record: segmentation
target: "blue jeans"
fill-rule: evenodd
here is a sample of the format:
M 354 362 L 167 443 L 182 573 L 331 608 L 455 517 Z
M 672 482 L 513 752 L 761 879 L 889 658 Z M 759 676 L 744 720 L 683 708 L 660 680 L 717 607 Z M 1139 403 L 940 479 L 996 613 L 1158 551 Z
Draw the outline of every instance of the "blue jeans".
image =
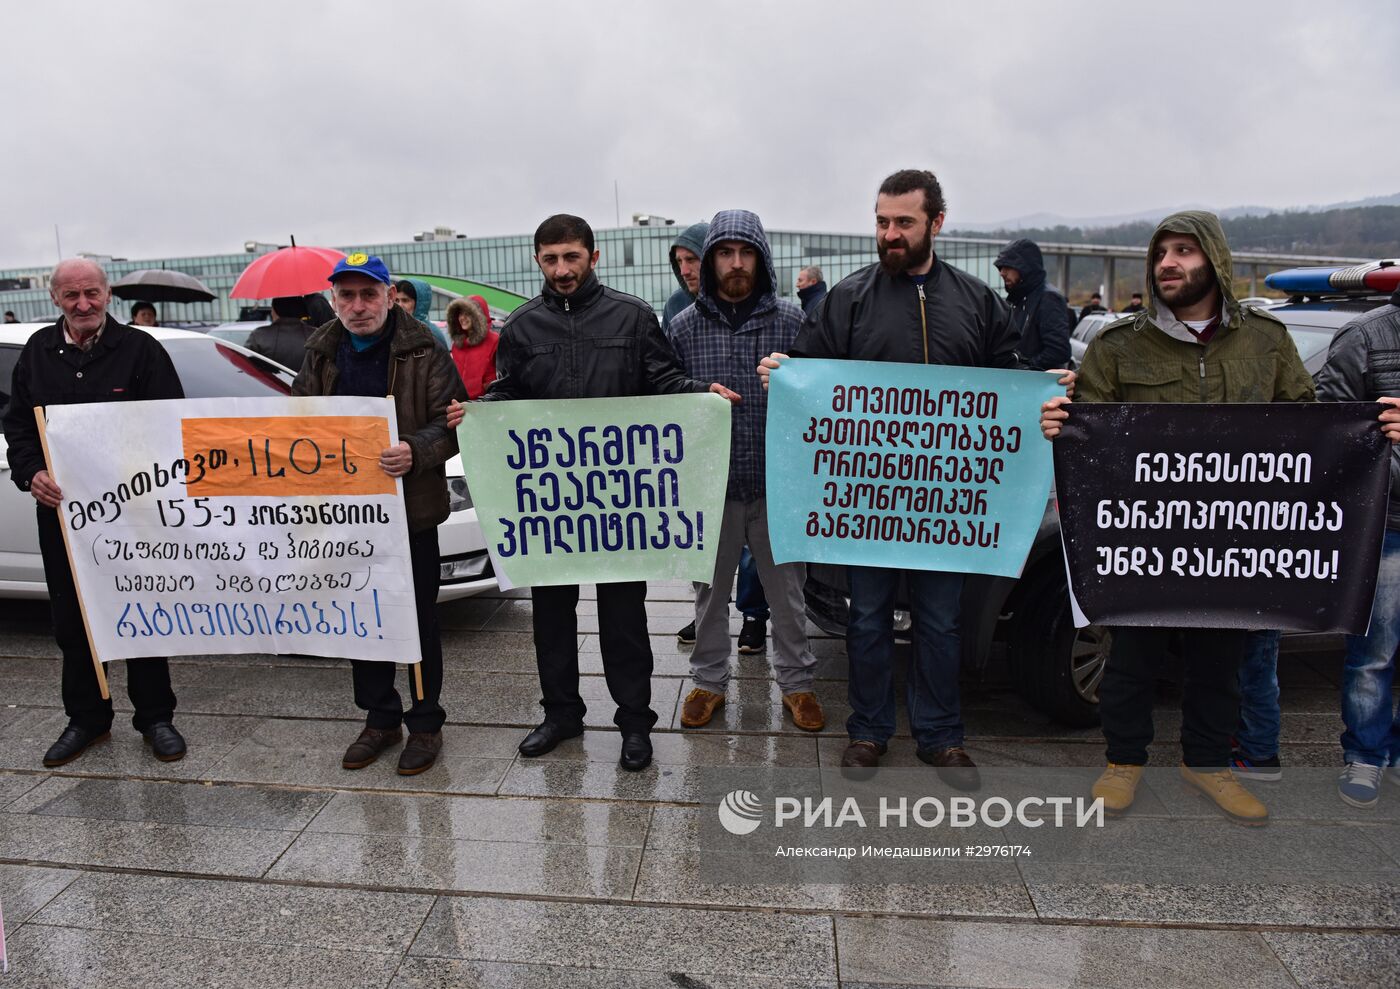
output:
M 1277 630 L 1250 631 L 1239 671 L 1240 702 L 1239 721 L 1234 736 L 1243 755 L 1259 760 L 1272 758 L 1278 754 L 1281 716 L 1277 672 L 1278 651 L 1281 632 Z
M 756 562 L 749 546 L 744 545 L 738 566 L 736 606 L 746 619 L 754 619 L 767 622 L 770 616 L 770 612 Z
M 1386 529 L 1370 625 L 1366 636 L 1347 636 L 1345 664 L 1342 685 L 1342 715 L 1345 728 L 1341 738 L 1345 761 L 1384 766 L 1400 757 L 1400 715 L 1397 711 L 1392 692 L 1395 674 L 1397 648 L 1400 644 L 1400 532 Z
M 914 631 L 914 647 L 907 685 L 907 704 L 912 733 L 920 750 L 963 745 L 965 729 L 960 715 L 959 676 L 961 660 L 959 621 L 963 574 L 909 570 L 907 574 Z M 851 740 L 868 740 L 884 746 L 895 732 L 893 610 L 901 571 L 883 568 L 849 567 L 850 617 L 846 636 L 849 666 L 848 697 L 852 712 L 846 723 Z

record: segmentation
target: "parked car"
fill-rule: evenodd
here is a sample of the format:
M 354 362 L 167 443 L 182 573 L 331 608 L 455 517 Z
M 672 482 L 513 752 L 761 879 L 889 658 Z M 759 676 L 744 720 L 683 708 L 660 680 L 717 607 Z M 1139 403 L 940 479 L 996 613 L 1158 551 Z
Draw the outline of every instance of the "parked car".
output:
M 1070 339 L 1071 355 L 1075 368 L 1081 364 L 1089 343 L 1103 328 L 1128 314 L 1108 311 L 1100 313 L 1092 313 L 1081 318 L 1071 330 Z
M 1020 579 L 967 575 L 962 600 L 961 623 L 964 672 L 979 676 L 1003 647 L 1016 687 L 1033 707 L 1069 727 L 1088 727 L 1098 723 L 1097 693 L 1112 641 L 1108 628 L 1095 625 L 1075 629 L 1069 603 L 1067 577 L 1059 532 L 1057 504 L 1053 489 Z M 1315 376 L 1325 363 L 1331 338 L 1352 317 L 1388 302 L 1388 296 L 1369 289 L 1301 297 L 1266 308 L 1286 324 L 1307 370 Z M 829 634 L 844 635 L 850 609 L 844 567 L 812 564 L 806 588 L 807 617 Z M 1070 343 L 1079 361 L 1090 340 L 1121 314 L 1105 313 L 1087 315 L 1076 327 Z M 902 602 L 896 614 L 897 635 L 907 636 L 910 618 Z M 908 602 L 902 587 L 896 601 Z
M 241 347 L 205 333 L 156 327 L 148 330 L 170 354 L 188 398 L 242 397 L 272 397 L 290 394 L 293 375 L 285 368 Z M 455 457 L 447 464 L 450 516 L 439 527 L 441 562 L 438 600 L 443 603 L 498 587 L 459 459 Z M 48 595 L 39 548 L 32 496 L 16 488 L 10 476 L 4 440 L 0 436 L 0 597 L 46 599 Z M 0 388 L 0 415 L 9 404 L 8 386 L 22 349 L 31 334 L 46 324 L 6 324 L 0 327 Z
M 266 321 L 251 321 L 226 323 L 211 327 L 204 331 L 209 335 L 217 339 L 236 344 L 242 347 L 245 346 L 254 329 L 268 325 Z

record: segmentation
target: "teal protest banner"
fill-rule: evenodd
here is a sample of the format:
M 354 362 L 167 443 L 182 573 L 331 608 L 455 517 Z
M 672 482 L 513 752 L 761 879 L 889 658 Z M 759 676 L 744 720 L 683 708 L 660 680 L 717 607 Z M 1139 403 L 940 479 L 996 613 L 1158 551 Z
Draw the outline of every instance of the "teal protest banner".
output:
M 1040 404 L 1063 391 L 1054 375 L 1038 372 L 868 362 L 791 359 L 771 374 L 766 442 L 769 527 L 776 562 L 800 561 L 1018 576 L 1045 511 L 1052 471 L 1051 446 L 1039 433 Z
M 714 394 L 647 397 L 471 403 L 457 431 L 467 482 L 497 575 L 504 585 L 525 586 L 663 579 L 712 580 L 728 472 L 730 433 L 729 402 Z

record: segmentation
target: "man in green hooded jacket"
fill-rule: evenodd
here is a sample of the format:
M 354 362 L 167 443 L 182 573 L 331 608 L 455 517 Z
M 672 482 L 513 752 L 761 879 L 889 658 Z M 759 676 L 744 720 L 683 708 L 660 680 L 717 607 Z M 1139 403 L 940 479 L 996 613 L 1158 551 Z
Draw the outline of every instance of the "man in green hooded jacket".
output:
M 1234 296 L 1231 254 L 1218 218 L 1207 211 L 1186 211 L 1170 215 L 1159 224 L 1148 247 L 1147 308 L 1106 327 L 1090 344 L 1072 393 L 1077 402 L 1244 403 L 1315 400 L 1314 386 L 1283 323 L 1263 310 L 1241 305 Z M 1092 789 L 1109 813 L 1123 813 L 1132 804 L 1153 734 L 1152 711 L 1156 676 L 1174 632 L 1181 637 L 1185 675 L 1182 705 L 1183 780 L 1209 797 L 1234 822 L 1254 825 L 1267 823 L 1267 810 L 1231 773 L 1230 737 L 1238 717 L 1240 694 L 1238 674 L 1250 634 L 1244 630 L 1114 627 L 1110 656 L 1099 689 L 1100 714 L 1107 745 L 1108 767 Z M 1052 440 L 1068 415 L 1069 398 L 1055 398 L 1043 407 L 1041 426 Z

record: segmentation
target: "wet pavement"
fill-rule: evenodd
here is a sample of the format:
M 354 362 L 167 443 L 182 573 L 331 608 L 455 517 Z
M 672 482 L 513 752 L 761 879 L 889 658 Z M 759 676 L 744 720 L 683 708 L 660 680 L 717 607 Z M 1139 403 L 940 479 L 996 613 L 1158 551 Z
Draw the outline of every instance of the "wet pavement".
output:
M 359 729 L 346 668 L 335 661 L 290 657 L 177 658 L 171 664 L 189 756 L 177 763 L 157 763 L 128 724 L 122 663 L 109 670 L 119 715 L 112 738 L 56 772 L 41 769 L 41 755 L 66 724 L 59 703 L 59 667 L 43 604 L 0 602 L 0 887 L 12 966 L 0 987 L 47 986 L 559 987 L 958 987 L 984 989 L 1068 989 L 1072 987 L 1375 987 L 1400 985 L 1400 786 L 1384 783 L 1382 809 L 1314 820 L 1302 809 L 1263 832 L 1316 866 L 1307 882 L 1269 874 L 1258 881 L 1156 881 L 1124 854 L 1108 869 L 1011 859 L 989 864 L 971 882 L 870 884 L 727 882 L 696 822 L 710 819 L 713 775 L 830 769 L 840 762 L 846 717 L 844 644 L 822 636 L 813 641 L 828 730 L 815 736 L 794 729 L 762 657 L 737 657 L 727 702 L 706 731 L 679 731 L 688 659 L 672 633 L 692 617 L 687 584 L 656 584 L 648 602 L 654 652 L 655 764 L 638 774 L 623 772 L 598 650 L 596 602 L 580 601 L 580 648 L 588 731 L 539 760 L 519 758 L 515 745 L 540 716 L 527 595 L 511 593 L 444 605 L 446 744 L 440 763 L 422 776 L 398 777 L 392 755 L 357 773 L 340 769 L 340 755 Z M 1067 730 L 1027 707 L 994 666 L 986 680 L 963 686 L 969 750 L 983 767 L 1097 767 L 1103 755 L 1098 730 Z M 1336 643 L 1315 642 L 1282 657 L 1283 765 L 1292 769 L 1340 764 Z M 1102 839 L 1150 843 L 1160 857 L 1190 857 L 1190 846 L 1245 834 L 1224 820 L 1156 805 L 1156 785 L 1136 817 L 1107 822 Z M 1159 701 L 1154 765 L 1175 766 L 1180 716 L 1169 688 Z M 884 764 L 911 774 L 919 767 L 904 718 Z M 1268 802 L 1270 783 L 1253 787 Z

